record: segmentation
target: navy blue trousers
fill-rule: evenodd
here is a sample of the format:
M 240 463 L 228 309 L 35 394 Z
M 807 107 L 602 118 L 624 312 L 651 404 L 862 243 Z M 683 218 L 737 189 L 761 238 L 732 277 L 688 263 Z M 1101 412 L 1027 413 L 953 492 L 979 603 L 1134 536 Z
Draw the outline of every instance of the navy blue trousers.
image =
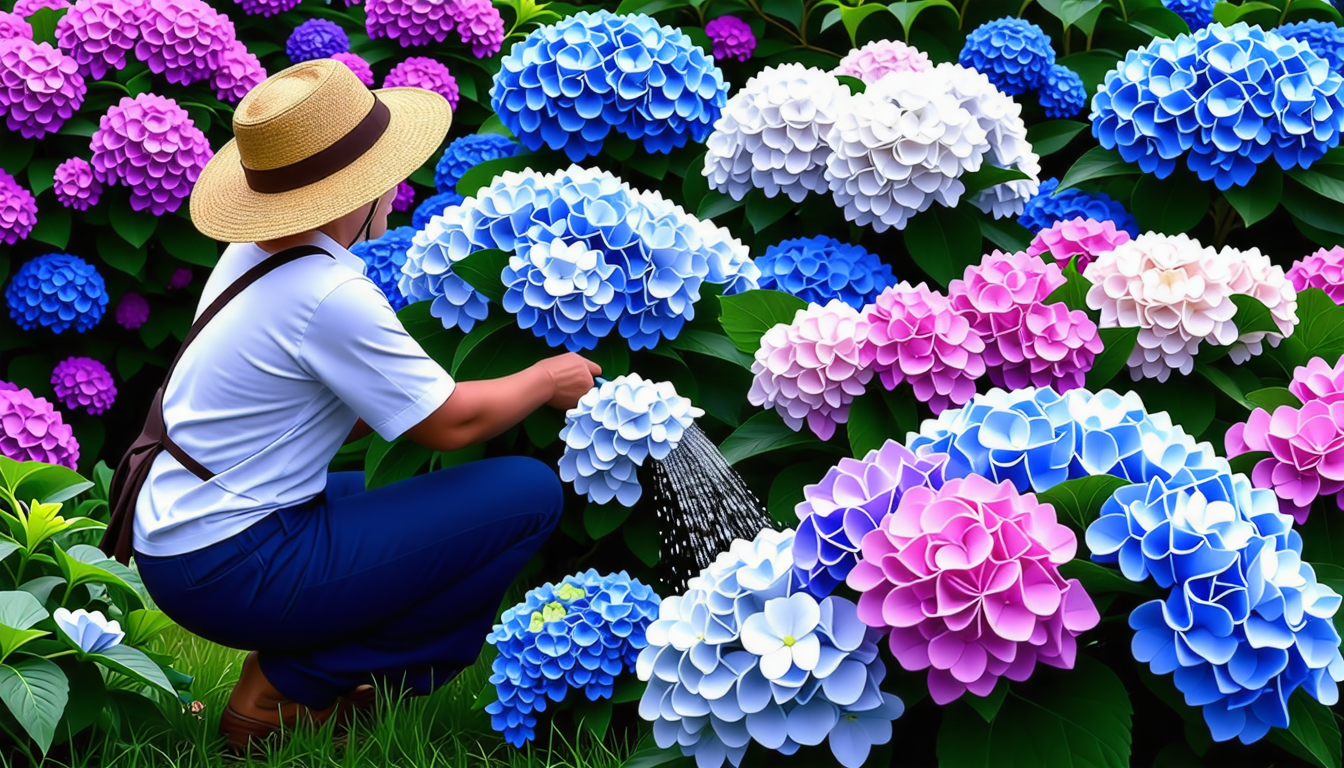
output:
M 557 524 L 564 499 L 556 474 L 542 462 L 522 457 L 503 457 L 456 466 L 366 492 L 362 472 L 331 473 L 323 502 L 276 512 L 230 538 L 197 551 L 173 557 L 136 556 L 142 579 L 159 608 L 189 631 L 223 646 L 257 651 L 266 679 L 289 699 L 315 709 L 326 708 L 339 695 L 365 683 L 382 682 L 423 695 L 446 682 L 477 658 L 508 586 Z

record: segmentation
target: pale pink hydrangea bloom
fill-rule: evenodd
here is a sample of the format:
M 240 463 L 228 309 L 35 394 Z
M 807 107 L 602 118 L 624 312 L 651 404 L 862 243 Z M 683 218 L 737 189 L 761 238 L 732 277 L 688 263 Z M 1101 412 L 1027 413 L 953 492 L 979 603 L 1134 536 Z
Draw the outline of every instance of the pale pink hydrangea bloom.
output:
M 1089 219 L 1079 217 L 1068 221 L 1058 221 L 1052 226 L 1037 233 L 1028 247 L 1027 254 L 1042 256 L 1048 252 L 1057 262 L 1062 270 L 1073 256 L 1077 256 L 1076 268 L 1081 274 L 1091 262 L 1101 255 L 1132 239 L 1126 231 L 1116 229 L 1114 222 Z
M 1234 293 L 1250 296 L 1258 300 L 1268 308 L 1281 334 L 1263 331 L 1243 333 L 1229 351 L 1229 356 L 1234 363 L 1241 364 L 1263 351 L 1262 341 L 1276 348 L 1284 337 L 1290 335 L 1299 321 L 1297 314 L 1297 292 L 1285 275 L 1284 270 L 1255 248 L 1245 251 L 1224 247 L 1217 256 L 1227 263 L 1231 272 L 1229 284 Z
M 850 51 L 833 71 L 835 75 L 854 77 L 866 83 L 872 83 L 891 73 L 923 72 L 929 69 L 933 66 L 927 54 L 901 41 L 887 40 L 875 40 L 859 48 Z

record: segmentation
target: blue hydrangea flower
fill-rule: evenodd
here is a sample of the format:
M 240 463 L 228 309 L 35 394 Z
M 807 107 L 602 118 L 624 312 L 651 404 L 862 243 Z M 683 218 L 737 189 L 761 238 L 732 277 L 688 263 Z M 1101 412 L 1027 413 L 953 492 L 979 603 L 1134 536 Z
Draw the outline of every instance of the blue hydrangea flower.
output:
M 426 199 L 414 211 L 412 217 L 412 227 L 416 230 L 424 230 L 433 216 L 442 214 L 446 208 L 464 203 L 464 198 L 455 191 L 451 190 L 438 193 Z
M 974 69 L 986 75 L 993 84 L 1003 92 L 1011 96 L 1038 89 L 1044 85 L 1049 68 L 1055 64 L 1055 55 L 1049 38 L 1039 26 L 1017 17 L 1005 17 L 984 24 L 971 32 L 967 37 L 958 59 L 960 66 Z
M 1306 43 L 1241 23 L 1227 28 L 1216 23 L 1174 40 L 1160 39 L 1134 50 L 1107 76 L 1091 104 L 1092 131 L 1104 148 L 1117 150 L 1126 161 L 1138 164 L 1142 171 L 1165 179 L 1182 155 L 1189 170 L 1223 190 L 1248 184 L 1258 165 L 1272 158 L 1283 170 L 1309 166 L 1339 143 L 1344 114 L 1339 91 L 1344 80 Z
M 566 447 L 558 465 L 561 480 L 573 483 L 576 491 L 599 505 L 613 500 L 627 507 L 633 506 L 643 493 L 636 470 L 648 459 L 661 460 L 677 447 L 687 427 L 705 412 L 678 395 L 672 383 L 648 381 L 633 373 L 608 381 L 603 381 L 583 396 L 575 407 L 567 412 L 565 425 L 559 434 Z
M 1058 191 L 1060 179 L 1052 178 L 1041 182 L 1038 194 L 1026 201 L 1024 209 L 1016 221 L 1030 232 L 1036 233 L 1051 227 L 1057 222 L 1081 218 L 1113 222 L 1116 228 L 1130 234 L 1131 238 L 1139 236 L 1138 223 L 1120 202 L 1101 192 L 1089 193 L 1074 188 Z
M 1181 17 L 1192 31 L 1205 27 L 1213 22 L 1213 9 L 1218 0 L 1163 0 L 1163 6 Z
M 803 745 L 817 745 L 828 740 L 832 753 L 843 766 L 859 768 L 875 746 L 891 739 L 891 722 L 904 711 L 900 699 L 879 689 L 886 672 L 876 646 L 881 634 L 861 623 L 854 602 L 834 596 L 819 600 L 805 591 L 793 562 L 793 532 L 765 529 L 753 541 L 737 540 L 698 576 L 691 579 L 685 594 L 666 598 L 647 634 L 648 646 L 639 653 L 636 671 L 648 684 L 639 706 L 640 716 L 653 722 L 654 739 L 662 749 L 677 745 L 700 766 L 739 765 L 751 740 L 789 755 Z
M 1086 88 L 1080 76 L 1072 70 L 1061 65 L 1052 65 L 1048 70 L 1046 80 L 1039 92 L 1039 101 L 1047 118 L 1070 118 L 1078 114 L 1086 106 L 1087 96 Z
M 1344 72 L 1344 29 L 1332 22 L 1313 20 L 1305 20 L 1279 26 L 1273 30 L 1282 36 L 1307 43 L 1315 54 L 1326 60 L 1335 72 Z
M 544 711 L 548 701 L 562 703 L 570 689 L 581 690 L 589 701 L 611 698 L 616 676 L 634 669 L 638 655 L 646 646 L 646 631 L 659 612 L 660 597 L 648 586 L 622 572 L 603 576 L 592 570 L 564 578 L 558 585 L 549 583 L 529 591 L 521 604 L 506 610 L 486 641 L 498 648 L 489 681 L 496 686 L 497 700 L 486 706 L 493 727 L 517 748 L 535 737 L 536 713 Z
M 4 293 L 10 316 L 23 330 L 33 330 L 40 326 L 48 328 L 58 334 L 72 327 L 79 333 L 89 330 L 101 320 L 109 300 L 103 277 L 94 266 L 75 256 L 61 253 L 51 253 L 34 258 L 22 265 L 13 275 Z
M 595 348 L 599 339 L 606 336 L 614 327 L 622 314 L 623 302 L 619 300 L 625 291 L 624 273 L 603 259 L 601 252 L 588 249 L 583 242 L 568 244 L 559 239 L 527 245 L 524 256 L 512 256 L 502 276 L 507 291 L 503 299 L 504 308 L 517 316 L 520 327 L 531 330 L 552 346 L 563 346 L 574 352 Z
M 414 228 L 404 226 L 389 230 L 380 238 L 355 244 L 350 250 L 366 263 L 366 274 L 381 290 L 394 310 L 399 311 L 409 303 L 406 297 L 401 294 L 398 285 L 407 256 L 406 255 L 416 231 Z
M 760 287 L 782 291 L 803 299 L 808 302 L 824 305 L 836 298 L 858 310 L 873 302 L 881 291 L 897 282 L 891 267 L 860 246 L 846 243 L 824 235 L 790 239 L 768 247 L 764 255 L 754 262 L 761 272 Z
M 457 139 L 450 143 L 444 151 L 435 167 L 435 182 L 436 190 L 441 193 L 456 192 L 457 184 L 466 172 L 485 162 L 516 155 L 521 147 L 517 142 L 502 134 L 471 134 Z
M 286 43 L 286 52 L 292 63 L 330 57 L 334 54 L 348 52 L 350 48 L 350 41 L 347 34 L 340 25 L 330 20 L 319 18 L 313 18 L 304 22 L 294 29 Z
M 704 142 L 727 100 L 728 86 L 715 62 L 678 29 L 664 26 L 645 14 L 615 15 L 604 10 L 596 13 L 580 12 L 553 24 L 537 28 L 503 57 L 491 91 L 491 106 L 511 133 L 532 151 L 544 145 L 564 152 L 575 162 L 598 153 L 611 130 L 641 142 L 646 151 L 666 153 L 690 141 Z

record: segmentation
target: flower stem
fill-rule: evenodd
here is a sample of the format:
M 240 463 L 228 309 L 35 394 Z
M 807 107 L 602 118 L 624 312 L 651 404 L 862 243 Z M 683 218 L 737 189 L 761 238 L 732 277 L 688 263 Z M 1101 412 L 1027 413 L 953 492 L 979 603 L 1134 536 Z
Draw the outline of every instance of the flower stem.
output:
M 78 653 L 78 651 L 72 649 L 69 649 L 47 655 L 42 658 L 52 659 L 64 656 L 71 655 Z

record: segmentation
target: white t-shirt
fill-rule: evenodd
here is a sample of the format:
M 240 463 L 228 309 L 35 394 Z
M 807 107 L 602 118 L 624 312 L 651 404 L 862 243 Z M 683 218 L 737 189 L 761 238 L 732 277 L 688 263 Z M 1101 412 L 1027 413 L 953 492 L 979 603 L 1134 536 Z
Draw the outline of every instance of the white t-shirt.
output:
M 279 267 L 242 291 L 206 326 L 185 353 L 165 392 L 164 415 L 170 437 L 190 456 L 216 475 L 210 481 L 202 481 L 164 451 L 157 456 L 139 497 L 134 524 L 134 549 L 149 556 L 170 556 L 194 551 L 233 536 L 276 510 L 305 502 L 325 489 L 327 466 L 360 417 L 385 439 L 393 440 L 440 407 L 454 390 L 454 381 L 405 331 L 380 289 L 364 275 L 364 261 L 319 232 L 310 242 L 334 256 L 308 255 Z M 253 244 L 234 244 L 226 249 L 203 291 L 197 315 L 228 285 L 270 254 Z

